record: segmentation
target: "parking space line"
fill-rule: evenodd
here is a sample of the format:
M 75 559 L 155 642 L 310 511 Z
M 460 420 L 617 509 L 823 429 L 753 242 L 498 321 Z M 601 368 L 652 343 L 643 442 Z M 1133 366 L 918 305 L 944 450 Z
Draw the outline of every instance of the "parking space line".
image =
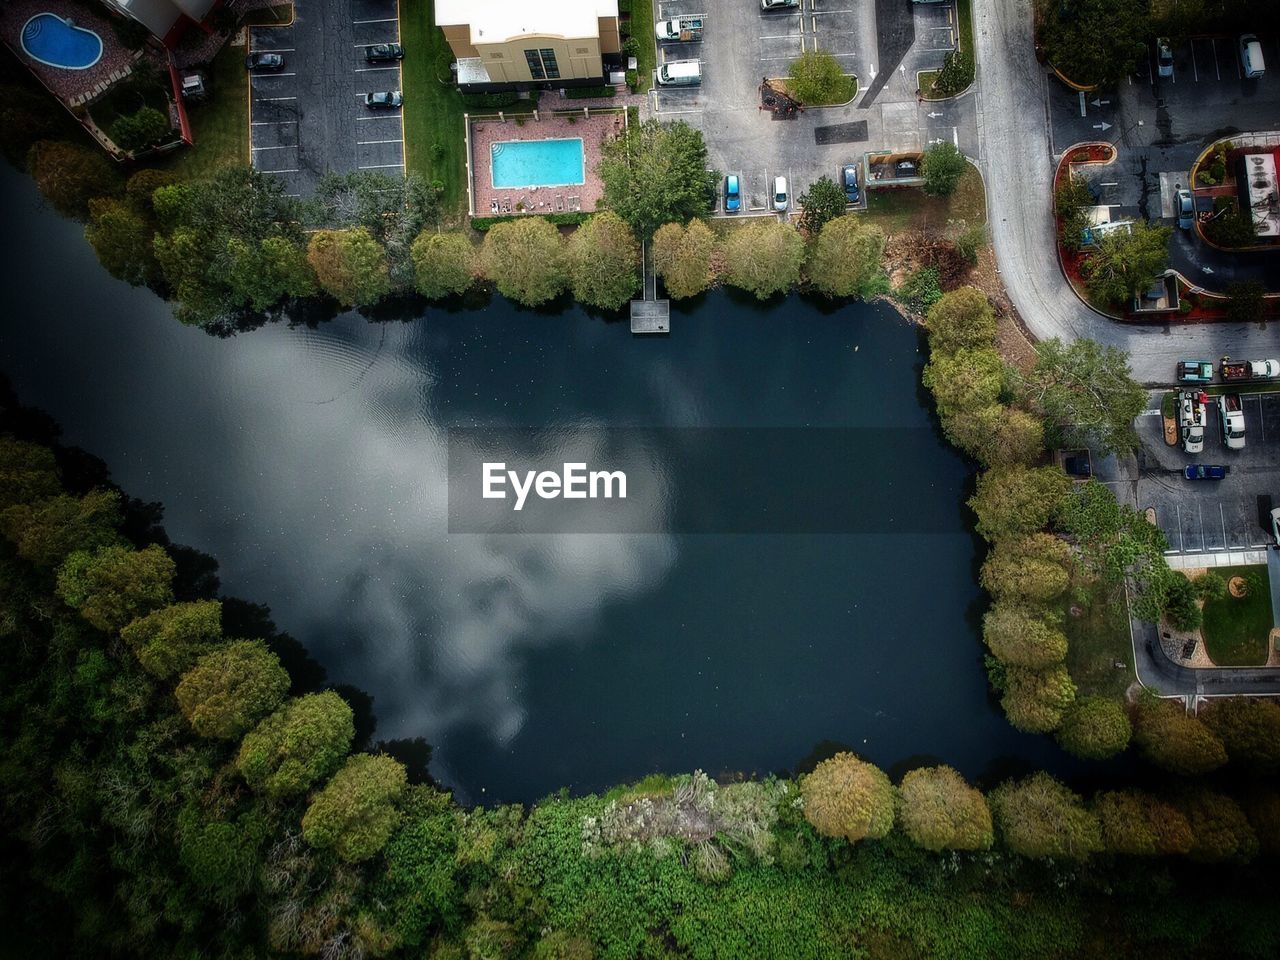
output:
M 299 172 L 299 168 L 287 168 L 271 170 L 262 170 L 259 167 L 261 173 L 262 172 L 273 174 L 279 174 Z
M 1175 507 L 1177 519 L 1177 524 L 1179 535 L 1179 552 L 1186 552 L 1185 547 L 1185 540 L 1183 534 L 1183 530 L 1181 522 L 1181 515 L 1180 504 L 1175 503 Z
M 259 53 L 282 53 L 295 52 L 295 48 L 279 48 L 265 49 L 259 48 L 257 49 L 251 49 L 250 52 Z
M 1224 509 L 1221 501 L 1219 504 L 1221 524 L 1222 524 L 1223 540 L 1224 548 L 1229 548 L 1229 544 L 1226 530 Z
M 400 68 L 393 66 L 385 66 L 383 67 L 376 67 L 356 68 L 354 72 L 358 73 L 367 72 L 387 71 L 392 70 L 397 70 Z
M 1191 48 L 1191 53 L 1193 68 L 1193 74 L 1195 82 L 1198 82 L 1198 69 L 1195 52 L 1194 41 L 1193 39 L 1190 44 Z
M 373 169 L 396 168 L 403 168 L 404 164 L 403 161 L 399 163 L 384 164 L 364 165 L 360 165 L 358 169 Z
M 251 121 L 250 126 L 262 126 L 286 124 L 296 124 L 300 121 L 296 119 L 285 119 L 287 120 L 267 121 Z
M 355 122 L 365 122 L 396 119 L 397 114 L 386 113 L 382 114 L 377 114 L 369 116 L 355 118 Z M 357 95 L 358 97 L 363 98 L 364 95 Z
M 296 147 L 296 145 L 279 145 L 275 146 L 251 146 L 251 151 L 262 151 L 286 149 L 290 149 Z
M 1201 549 L 1204 550 L 1208 549 L 1204 531 L 1203 516 L 1202 504 L 1198 502 L 1197 507 L 1201 539 Z
M 375 23 L 398 22 L 398 18 L 382 18 L 379 19 L 352 20 L 353 24 L 370 24 Z
M 254 98 L 256 102 L 271 102 L 294 101 L 298 99 L 296 96 L 286 97 Z
M 1219 63 L 1216 52 L 1216 39 L 1211 38 L 1211 49 L 1213 53 L 1216 79 L 1221 80 L 1219 65 Z
M 387 144 L 388 143 L 403 143 L 403 139 L 399 138 L 393 139 L 356 141 L 357 145 Z

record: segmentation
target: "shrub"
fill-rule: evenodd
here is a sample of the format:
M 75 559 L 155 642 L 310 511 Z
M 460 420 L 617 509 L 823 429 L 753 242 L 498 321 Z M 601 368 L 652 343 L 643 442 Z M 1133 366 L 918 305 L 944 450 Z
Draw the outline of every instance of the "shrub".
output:
M 951 142 L 944 141 L 930 145 L 923 153 L 923 165 L 924 189 L 927 194 L 938 196 L 948 196 L 953 193 L 967 167 L 967 162 L 963 154 Z
M 840 753 L 820 763 L 801 783 L 805 817 L 818 832 L 830 837 L 843 837 L 853 842 L 866 838 L 884 837 L 894 825 L 894 789 L 886 775 L 878 768 L 849 753 Z
M 945 96 L 950 96 L 960 93 L 973 83 L 975 72 L 975 61 L 970 53 L 960 50 L 955 50 L 946 54 L 943 67 L 935 79 L 933 85 L 933 92 Z
M 542 213 L 541 218 L 554 225 L 561 226 L 577 226 L 587 221 L 593 214 L 582 212 Z M 491 217 L 475 217 L 470 220 L 471 227 L 478 232 L 485 233 L 498 224 L 518 221 L 528 219 L 526 215 L 503 215 Z
M 612 97 L 616 95 L 616 88 L 610 85 L 567 88 L 564 92 L 565 99 L 584 99 Z
M 171 133 L 171 127 L 169 119 L 165 114 L 155 108 L 144 106 L 134 114 L 119 117 L 112 124 L 110 130 L 110 138 L 122 149 L 129 152 L 135 152 L 156 144 Z
M 855 81 L 845 75 L 838 61 L 829 52 L 818 50 L 804 52 L 790 64 L 787 85 L 789 93 L 804 104 L 816 105 L 844 103 L 852 99 L 856 90 Z

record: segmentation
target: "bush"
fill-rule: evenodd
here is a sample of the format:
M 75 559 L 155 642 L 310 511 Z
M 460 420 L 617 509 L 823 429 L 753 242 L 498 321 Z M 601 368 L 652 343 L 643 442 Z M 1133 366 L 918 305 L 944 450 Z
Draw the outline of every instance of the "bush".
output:
M 919 314 L 928 310 L 942 298 L 942 291 L 939 285 L 938 270 L 926 266 L 911 273 L 901 287 L 895 291 L 895 297 L 912 313 Z
M 469 110 L 490 109 L 501 109 L 515 105 L 521 99 L 518 93 L 513 91 L 506 92 L 461 94 L 462 104 Z
M 135 152 L 154 145 L 170 134 L 172 128 L 168 117 L 157 109 L 144 106 L 134 114 L 119 117 L 112 123 L 109 133 L 112 140 L 121 148 L 129 152 Z
M 857 90 L 853 79 L 845 75 L 838 61 L 828 51 L 814 50 L 803 53 L 790 65 L 787 83 L 788 92 L 802 103 L 809 105 L 841 104 L 851 100 Z
M 1164 606 L 1164 614 L 1170 625 L 1180 632 L 1192 632 L 1199 629 L 1203 620 L 1202 612 L 1197 602 L 1197 589 L 1188 578 L 1180 574 L 1175 574 L 1169 579 Z
M 960 93 L 973 83 L 975 72 L 975 62 L 973 56 L 968 52 L 957 50 L 948 53 L 944 59 L 944 66 L 933 82 L 933 92 L 945 96 L 950 96 Z
M 1219 574 L 1213 571 L 1207 571 L 1195 579 L 1192 583 L 1196 598 L 1203 601 L 1222 599 L 1227 596 L 1228 589 L 1226 580 Z
M 564 94 L 565 99 L 584 99 L 612 97 L 616 95 L 616 88 L 610 85 L 569 88 L 565 89 Z
M 936 196 L 947 196 L 953 193 L 968 164 L 964 156 L 951 142 L 944 141 L 930 145 L 923 153 L 923 165 L 924 189 L 926 193 Z
M 577 226 L 587 221 L 593 214 L 583 212 L 543 213 L 539 218 L 557 226 Z M 470 220 L 471 227 L 478 232 L 486 233 L 498 224 L 529 219 L 528 215 L 503 215 L 491 217 L 475 217 Z

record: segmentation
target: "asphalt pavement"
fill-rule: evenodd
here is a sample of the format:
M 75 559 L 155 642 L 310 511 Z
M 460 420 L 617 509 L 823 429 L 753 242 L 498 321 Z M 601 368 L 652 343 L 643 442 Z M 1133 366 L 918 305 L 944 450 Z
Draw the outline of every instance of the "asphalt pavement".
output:
M 1258 324 L 1138 325 L 1118 323 L 1089 309 L 1066 283 L 1057 258 L 1051 187 L 1056 158 L 1051 154 L 1047 71 L 1035 58 L 1031 15 L 1025 0 L 973 0 L 974 25 L 979 75 L 977 90 L 980 165 L 986 182 L 992 241 L 1006 289 L 1026 325 L 1037 338 L 1089 338 L 1127 351 L 1135 378 L 1148 385 L 1171 384 L 1177 359 L 1191 356 L 1271 357 L 1280 347 L 1280 328 Z

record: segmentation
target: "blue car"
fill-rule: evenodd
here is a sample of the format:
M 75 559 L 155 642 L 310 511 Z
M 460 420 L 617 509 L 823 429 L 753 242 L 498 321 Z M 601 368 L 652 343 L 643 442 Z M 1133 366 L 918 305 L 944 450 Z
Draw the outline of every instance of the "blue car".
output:
M 842 182 L 848 204 L 858 204 L 860 197 L 860 190 L 858 180 L 857 166 L 853 164 L 847 164 L 842 167 Z
M 1184 475 L 1187 480 L 1223 480 L 1228 472 L 1228 467 L 1221 465 L 1213 465 L 1196 464 L 1185 466 Z
M 739 177 L 736 175 L 729 175 L 725 177 L 724 198 L 724 208 L 726 212 L 737 212 L 740 208 L 740 196 Z
M 1214 375 L 1212 362 L 1205 360 L 1186 359 L 1178 362 L 1177 367 L 1177 376 L 1180 383 L 1207 383 L 1212 381 Z

